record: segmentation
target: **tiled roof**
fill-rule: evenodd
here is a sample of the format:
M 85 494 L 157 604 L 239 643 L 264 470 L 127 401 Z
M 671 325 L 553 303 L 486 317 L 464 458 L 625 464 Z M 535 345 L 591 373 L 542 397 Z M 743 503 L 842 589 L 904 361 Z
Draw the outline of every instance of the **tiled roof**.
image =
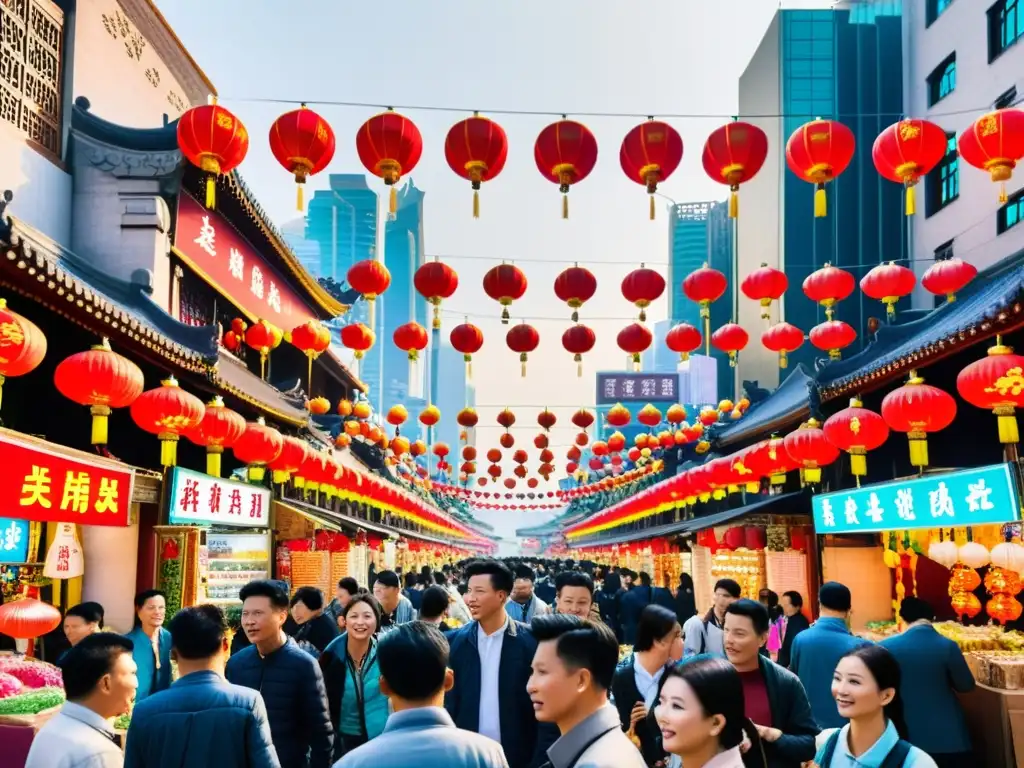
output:
M 809 415 L 812 401 L 815 396 L 815 386 L 814 377 L 801 365 L 797 365 L 789 375 L 772 394 L 760 402 L 753 404 L 739 421 L 730 424 L 720 431 L 716 431 L 713 436 L 713 444 L 719 449 L 749 440 L 756 439 L 781 428 L 802 420 Z

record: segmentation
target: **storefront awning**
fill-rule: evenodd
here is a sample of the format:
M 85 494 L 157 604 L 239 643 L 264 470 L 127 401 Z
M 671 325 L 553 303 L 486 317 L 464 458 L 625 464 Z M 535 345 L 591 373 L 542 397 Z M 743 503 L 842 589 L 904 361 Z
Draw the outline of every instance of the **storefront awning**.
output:
M 319 510 L 315 511 L 305 505 L 301 508 L 293 504 L 277 500 L 273 504 L 284 508 L 302 517 L 327 530 L 339 533 L 343 531 L 343 527 L 337 522 L 331 519 L 325 514 Z
M 288 500 L 284 505 L 305 516 L 315 515 L 323 518 L 344 530 L 355 531 L 360 529 L 386 536 L 409 538 L 446 546 L 458 545 L 457 541 L 442 538 L 402 529 L 394 529 L 362 519 L 325 510 L 307 503 L 295 500 Z

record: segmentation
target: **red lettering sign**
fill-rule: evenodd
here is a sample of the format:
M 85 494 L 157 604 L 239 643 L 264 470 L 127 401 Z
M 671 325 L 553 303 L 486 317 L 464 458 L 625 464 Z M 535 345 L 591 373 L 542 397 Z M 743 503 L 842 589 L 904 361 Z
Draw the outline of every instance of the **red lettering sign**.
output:
M 134 471 L 128 467 L 122 468 L 75 459 L 0 435 L 0 464 L 3 468 L 3 480 L 0 484 L 0 508 L 14 518 L 45 522 L 62 522 L 89 525 L 127 526 L 133 491 Z
M 176 251 L 204 280 L 255 319 L 263 319 L 286 332 L 315 317 L 309 307 L 281 276 L 219 213 L 207 209 L 187 195 L 181 194 L 178 198 L 177 222 L 174 243 Z

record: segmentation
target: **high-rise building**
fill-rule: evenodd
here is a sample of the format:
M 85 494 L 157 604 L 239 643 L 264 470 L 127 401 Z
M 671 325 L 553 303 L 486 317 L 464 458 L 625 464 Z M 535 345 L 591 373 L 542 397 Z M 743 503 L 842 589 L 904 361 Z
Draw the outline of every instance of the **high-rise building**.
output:
M 435 429 L 435 441 L 442 441 L 448 444 L 452 451 L 449 463 L 453 465 L 455 474 L 461 462 L 459 436 L 462 428 L 456 423 L 456 416 L 464 407 L 475 407 L 476 403 L 475 389 L 471 381 L 466 378 L 464 356 L 447 343 L 443 342 L 439 348 L 437 379 L 437 391 L 434 403 L 442 413 L 442 419 Z
M 712 203 L 708 202 L 690 203 L 677 203 L 670 207 L 669 228 L 669 266 L 667 276 L 669 295 L 669 316 L 673 325 L 684 321 L 700 328 L 699 308 L 684 295 L 681 285 L 686 276 L 709 260 L 708 243 L 708 216 Z
M 760 174 L 743 186 L 738 231 L 738 279 L 765 263 L 785 271 L 790 283 L 779 308 L 773 308 L 773 323 L 782 318 L 806 332 L 824 319 L 824 310 L 805 297 L 801 287 L 806 276 L 828 262 L 846 269 L 859 280 L 871 267 L 885 261 L 908 262 L 907 236 L 902 187 L 880 177 L 873 165 L 870 148 L 882 129 L 901 118 L 904 111 L 902 79 L 894 74 L 903 70 L 901 1 L 879 0 L 838 5 L 829 10 L 779 10 L 739 82 L 739 114 L 766 131 L 770 151 Z M 824 218 L 814 218 L 814 187 L 786 169 L 785 146 L 790 135 L 801 125 L 816 118 L 838 119 L 853 131 L 858 146 L 852 162 L 843 174 L 827 185 L 828 213 Z M 774 388 L 780 379 L 776 356 L 760 345 L 760 305 L 741 299 L 737 319 L 751 334 L 751 343 L 740 357 L 739 380 L 756 380 L 762 387 Z M 858 332 L 858 340 L 846 354 L 856 351 L 865 340 L 868 318 L 885 316 L 881 306 L 858 291 L 838 307 L 837 317 L 849 323 Z M 812 367 L 826 356 L 807 343 L 789 359 Z
M 280 231 L 288 245 L 307 271 L 316 279 L 322 276 L 320 272 L 321 266 L 320 245 L 317 241 L 305 239 L 306 221 L 304 216 L 287 222 L 280 227 Z
M 1018 172 L 1008 184 L 1008 201 L 1001 205 L 988 173 L 959 162 L 955 139 L 987 110 L 1020 104 L 1017 84 L 1024 69 L 1024 45 L 1017 47 L 1024 34 L 1024 4 L 1016 0 L 965 3 L 948 0 L 922 0 L 904 5 L 903 26 L 906 45 L 904 75 L 904 113 L 938 123 L 948 134 L 947 156 L 917 188 L 917 213 L 912 218 L 914 267 L 919 276 L 930 266 L 933 259 L 957 256 L 982 269 L 1024 248 L 1024 189 Z M 929 308 L 935 299 L 920 287 L 914 305 Z

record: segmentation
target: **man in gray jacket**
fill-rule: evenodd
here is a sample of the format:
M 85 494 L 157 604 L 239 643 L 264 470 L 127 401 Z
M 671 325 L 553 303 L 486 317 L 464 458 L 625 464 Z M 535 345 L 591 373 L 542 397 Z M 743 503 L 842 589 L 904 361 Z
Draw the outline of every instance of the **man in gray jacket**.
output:
M 608 696 L 618 661 L 619 648 L 615 636 L 606 625 L 593 623 L 568 614 L 555 614 L 534 617 L 530 628 L 538 643 L 527 687 L 538 722 L 554 722 L 562 735 L 547 751 L 548 761 L 546 768 L 647 768 L 639 750 L 622 731 L 616 709 L 609 703 Z

